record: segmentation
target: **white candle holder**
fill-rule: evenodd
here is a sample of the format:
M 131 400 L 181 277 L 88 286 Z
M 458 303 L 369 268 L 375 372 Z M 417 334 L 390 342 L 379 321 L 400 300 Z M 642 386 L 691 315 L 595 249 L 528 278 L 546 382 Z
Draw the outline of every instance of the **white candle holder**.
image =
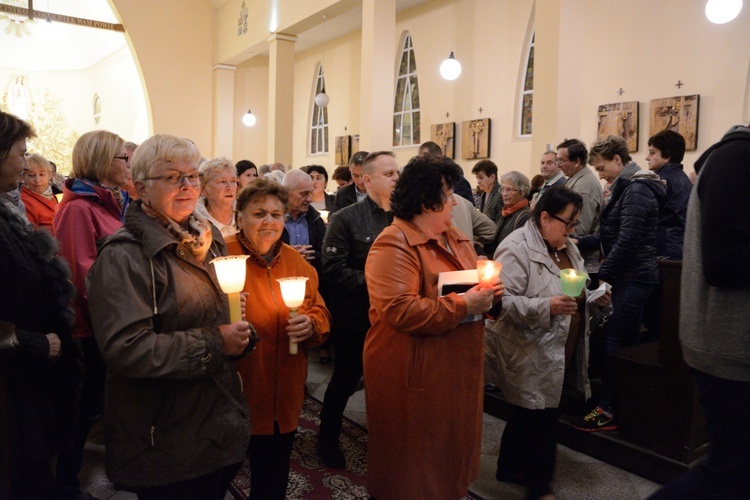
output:
M 285 304 L 290 310 L 289 318 L 298 316 L 298 309 L 304 301 L 305 297 L 307 277 L 290 277 L 277 279 L 280 285 L 282 297 Z M 293 355 L 298 354 L 298 343 L 293 342 L 290 337 L 289 346 L 289 353 Z
M 227 294 L 229 303 L 230 321 L 234 323 L 243 319 L 241 313 L 240 293 L 244 288 L 246 276 L 246 265 L 247 255 L 239 255 L 235 256 L 224 256 L 215 258 L 211 262 L 215 267 L 218 281 L 223 291 Z

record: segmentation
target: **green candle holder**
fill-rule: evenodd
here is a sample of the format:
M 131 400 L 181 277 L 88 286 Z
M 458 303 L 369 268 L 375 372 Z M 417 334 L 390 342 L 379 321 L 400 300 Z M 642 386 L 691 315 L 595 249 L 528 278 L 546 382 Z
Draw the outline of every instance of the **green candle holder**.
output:
M 582 291 L 588 278 L 588 274 L 584 271 L 572 269 L 564 269 L 560 271 L 561 279 L 562 291 L 565 296 L 578 297 Z

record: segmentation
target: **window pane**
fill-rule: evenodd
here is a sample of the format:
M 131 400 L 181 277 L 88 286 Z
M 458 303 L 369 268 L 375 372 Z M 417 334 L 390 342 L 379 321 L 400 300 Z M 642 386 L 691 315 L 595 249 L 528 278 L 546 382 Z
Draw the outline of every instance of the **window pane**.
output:
M 403 104 L 405 88 L 406 80 L 405 78 L 399 78 L 397 82 L 397 86 L 395 100 L 395 104 L 394 111 L 399 112 L 403 110 Z
M 412 115 L 413 122 L 412 139 L 412 144 L 417 144 L 421 143 L 421 137 L 420 122 L 421 120 L 419 111 L 415 111 Z
M 401 132 L 400 128 L 401 122 L 401 114 L 395 114 L 393 121 L 393 146 L 401 146 Z
M 416 74 L 411 76 L 410 80 L 411 102 L 411 109 L 419 109 L 419 93 Z
M 414 142 L 411 140 L 412 132 L 412 113 L 406 113 L 403 115 L 402 130 L 402 145 L 412 144 Z
M 414 51 L 412 48 L 409 52 L 410 63 L 409 64 L 409 69 L 411 73 L 416 72 L 417 70 L 415 58 Z
M 533 94 L 525 94 L 523 97 L 522 118 L 521 129 L 521 135 L 528 135 L 532 133 L 532 112 Z
M 317 129 L 313 128 L 311 131 L 311 148 L 310 150 L 312 154 L 318 153 L 317 152 Z
M 326 125 L 323 130 L 323 135 L 322 133 L 323 138 L 323 142 L 322 146 L 321 151 L 327 153 L 328 151 L 328 142 L 329 144 L 328 137 L 328 126 Z
M 533 85 L 534 63 L 534 49 L 533 45 L 530 49 L 529 58 L 527 63 L 527 67 L 526 71 L 525 80 L 524 90 L 528 91 L 529 90 L 533 90 Z

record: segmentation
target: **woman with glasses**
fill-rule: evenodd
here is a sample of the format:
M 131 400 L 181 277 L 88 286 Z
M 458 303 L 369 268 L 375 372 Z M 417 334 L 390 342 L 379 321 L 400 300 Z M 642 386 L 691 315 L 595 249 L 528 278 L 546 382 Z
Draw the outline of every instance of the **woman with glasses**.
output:
M 97 241 L 112 234 L 122 226 L 124 215 L 129 203 L 129 195 L 122 188 L 126 185 L 129 175 L 128 156 L 125 149 L 125 141 L 116 134 L 102 130 L 84 133 L 73 147 L 71 177 L 64 182 L 63 198 L 58 207 L 53 223 L 54 234 L 60 243 L 60 254 L 70 265 L 77 294 L 73 303 L 76 313 L 76 320 L 73 338 L 78 344 L 82 355 L 83 373 L 78 419 L 73 438 L 64 444 L 58 463 L 58 480 L 67 495 L 75 495 L 79 489 L 78 474 L 80 470 L 83 450 L 89 430 L 100 417 L 103 409 L 106 369 L 94 340 L 89 318 L 88 297 L 85 285 L 86 276 L 97 255 Z
M 512 171 L 501 176 L 499 192 L 501 194 L 503 205 L 500 214 L 496 220 L 497 228 L 497 234 L 494 243 L 485 248 L 486 254 L 491 257 L 497 247 L 510 233 L 523 226 L 531 217 L 531 211 L 529 208 L 529 202 L 527 198 L 530 188 L 529 178 L 517 171 Z
M 243 462 L 249 437 L 249 416 L 234 362 L 250 349 L 251 326 L 245 321 L 230 322 L 226 296 L 220 289 L 211 260 L 227 252 L 219 231 L 194 211 L 200 194 L 199 151 L 191 141 L 163 134 L 148 138 L 136 151 L 132 161 L 133 178 L 141 200 L 135 201 L 126 215 L 124 227 L 105 241 L 89 275 L 89 306 L 96 339 L 108 367 L 106 423 L 106 472 L 111 481 L 137 493 L 139 499 L 199 498 L 209 500 L 222 500 L 230 482 Z
M 227 158 L 214 158 L 201 163 L 200 172 L 202 184 L 202 195 L 197 206 L 198 213 L 218 228 L 224 237 L 228 236 L 237 232 L 234 209 L 238 187 L 238 181 L 236 173 L 236 168 Z
M 551 187 L 543 194 L 535 206 L 531 221 L 502 241 L 493 258 L 502 264 L 501 276 L 505 287 L 500 316 L 496 321 L 487 321 L 485 380 L 500 387 L 506 399 L 513 407 L 502 437 L 496 475 L 498 481 L 518 483 L 528 487 L 527 499 L 554 498 L 551 488 L 556 454 L 556 431 L 564 379 L 568 370 L 575 383 L 575 388 L 588 398 L 590 393 L 587 375 L 588 361 L 589 308 L 585 288 L 579 297 L 564 296 L 562 292 L 560 270 L 568 268 L 584 270 L 584 262 L 576 246 L 569 237 L 576 228 L 582 204 L 581 196 L 564 187 Z M 609 293 L 597 300 L 596 305 L 603 307 L 609 303 Z

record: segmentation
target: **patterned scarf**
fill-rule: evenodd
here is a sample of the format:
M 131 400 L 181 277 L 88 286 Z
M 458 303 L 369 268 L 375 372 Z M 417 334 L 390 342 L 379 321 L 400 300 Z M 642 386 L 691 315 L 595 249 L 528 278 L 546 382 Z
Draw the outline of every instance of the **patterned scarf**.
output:
M 507 217 L 512 214 L 521 209 L 529 205 L 528 199 L 524 198 L 517 203 L 513 205 L 505 205 L 502 210 L 502 217 Z
M 260 255 L 256 248 L 254 246 L 246 237 L 242 231 L 238 231 L 237 236 L 238 240 L 245 250 L 246 254 L 250 256 L 250 260 L 263 267 L 267 267 L 268 266 L 273 267 L 273 261 L 278 254 L 281 246 L 281 240 L 278 240 L 266 255 Z
M 192 214 L 188 217 L 185 228 L 166 215 L 144 202 L 141 206 L 143 212 L 147 215 L 160 222 L 162 226 L 182 244 L 186 246 L 200 262 L 204 261 L 209 251 L 212 241 L 212 233 L 210 225 L 207 221 Z

